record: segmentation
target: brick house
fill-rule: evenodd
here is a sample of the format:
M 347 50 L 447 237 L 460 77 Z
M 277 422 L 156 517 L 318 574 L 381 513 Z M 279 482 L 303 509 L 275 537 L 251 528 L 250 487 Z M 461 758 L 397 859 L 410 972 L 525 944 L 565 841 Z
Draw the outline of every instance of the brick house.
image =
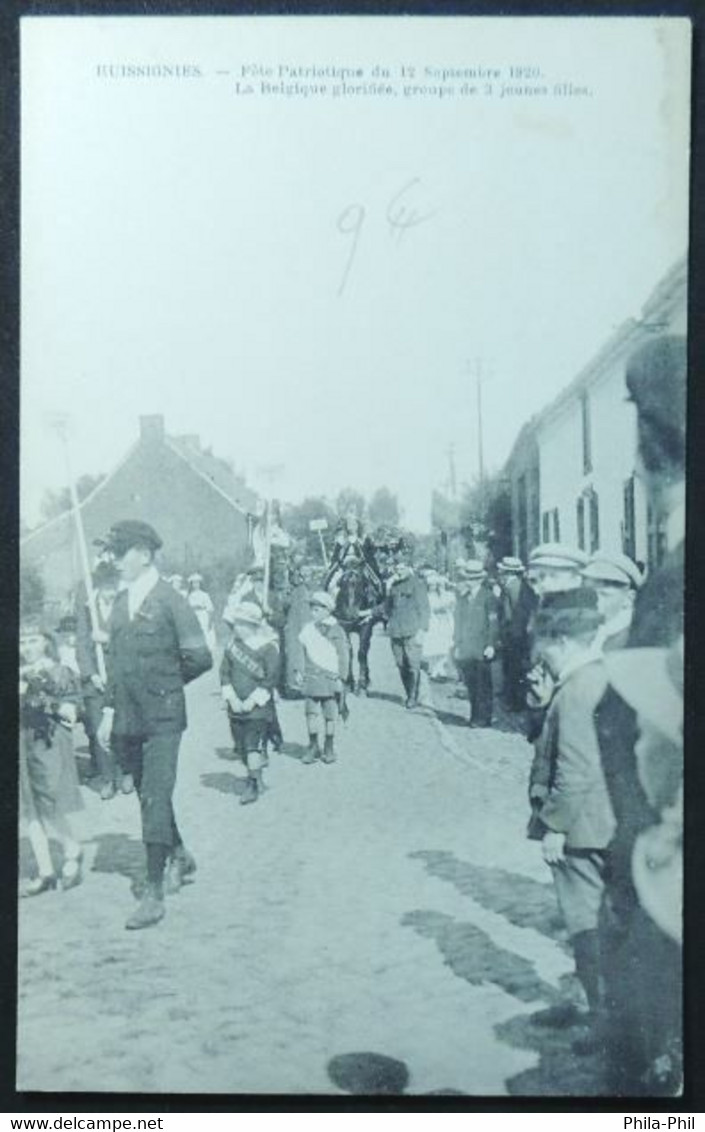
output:
M 141 416 L 139 437 L 115 469 L 81 502 L 81 512 L 90 553 L 92 540 L 104 534 L 116 519 L 131 518 L 147 521 L 157 529 L 164 542 L 160 560 L 171 569 L 185 574 L 229 557 L 240 561 L 250 542 L 257 497 L 227 463 L 202 448 L 197 435 L 173 436 L 166 434 L 162 415 Z M 34 529 L 21 540 L 21 557 L 41 569 L 49 601 L 63 601 L 75 588 L 82 575 L 73 514 L 68 511 Z

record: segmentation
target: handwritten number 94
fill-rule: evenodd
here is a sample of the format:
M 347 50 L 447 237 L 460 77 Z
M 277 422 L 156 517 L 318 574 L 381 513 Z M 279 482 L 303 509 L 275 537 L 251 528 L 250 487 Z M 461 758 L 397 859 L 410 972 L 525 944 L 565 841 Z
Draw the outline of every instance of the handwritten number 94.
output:
M 414 178 L 403 186 L 390 200 L 387 207 L 385 217 L 391 237 L 399 243 L 406 232 L 430 219 L 436 212 L 418 212 L 409 201 L 409 194 L 420 182 L 420 178 Z M 336 226 L 339 233 L 350 240 L 349 249 L 337 293 L 340 297 L 345 289 L 357 252 L 367 213 L 363 205 L 356 203 L 346 207 L 338 217 Z

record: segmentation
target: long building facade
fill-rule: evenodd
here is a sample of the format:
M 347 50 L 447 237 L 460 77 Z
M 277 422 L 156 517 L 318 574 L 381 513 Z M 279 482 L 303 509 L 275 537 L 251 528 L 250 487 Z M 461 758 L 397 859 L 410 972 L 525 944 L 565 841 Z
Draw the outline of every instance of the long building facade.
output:
M 511 485 L 514 553 L 525 561 L 536 544 L 555 540 L 570 543 L 588 551 L 622 551 L 650 568 L 660 564 L 665 548 L 665 534 L 649 507 L 636 471 L 636 415 L 626 395 L 625 368 L 629 356 L 649 338 L 662 334 L 687 334 L 687 265 L 685 257 L 677 262 L 655 289 L 642 310 L 641 318 L 627 321 L 553 402 L 529 421 L 520 432 L 504 472 Z

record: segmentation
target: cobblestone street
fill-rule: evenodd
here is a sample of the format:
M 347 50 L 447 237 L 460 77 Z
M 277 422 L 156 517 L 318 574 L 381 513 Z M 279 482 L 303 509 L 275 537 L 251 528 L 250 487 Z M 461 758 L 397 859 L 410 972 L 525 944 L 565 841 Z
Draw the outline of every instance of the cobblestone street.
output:
M 18 1089 L 157 1092 L 580 1094 L 600 1092 L 599 1065 L 570 1053 L 571 1031 L 550 1032 L 531 1018 L 574 988 L 549 876 L 537 845 L 526 840 L 526 782 L 531 750 L 512 728 L 475 732 L 464 726 L 468 709 L 451 684 L 434 686 L 436 713 L 404 711 L 386 638 L 372 642 L 372 695 L 351 701 L 351 719 L 340 730 L 336 765 L 300 765 L 306 726 L 301 702 L 279 705 L 286 747 L 270 759 L 267 794 L 256 806 L 240 807 L 229 757 L 229 734 L 213 672 L 189 689 L 190 726 L 182 746 L 176 808 L 184 838 L 199 863 L 195 882 L 170 899 L 165 920 L 151 931 L 127 933 L 123 923 L 134 905 L 129 883 L 144 870 L 135 796 L 104 803 L 87 787 L 81 827 L 86 843 L 86 879 L 80 888 L 20 902 Z

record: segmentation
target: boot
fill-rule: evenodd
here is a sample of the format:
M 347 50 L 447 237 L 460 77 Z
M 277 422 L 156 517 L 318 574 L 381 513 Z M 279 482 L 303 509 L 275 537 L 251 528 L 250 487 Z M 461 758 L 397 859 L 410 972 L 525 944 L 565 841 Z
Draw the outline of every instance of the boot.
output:
M 412 674 L 410 678 L 410 687 L 411 689 L 405 706 L 410 710 L 415 709 L 418 705 L 418 701 L 420 682 L 420 671 L 415 674 Z
M 258 798 L 258 792 L 256 780 L 251 773 L 245 781 L 245 789 L 240 798 L 240 805 L 246 805 L 256 802 Z
M 192 854 L 187 850 L 183 844 L 179 844 L 174 851 L 174 857 L 178 859 L 180 863 L 181 875 L 182 879 L 193 876 L 197 869 L 197 864 Z
M 135 910 L 128 919 L 125 926 L 129 930 L 140 930 L 155 925 L 164 917 L 165 913 L 163 894 L 163 888 L 161 884 L 149 883 L 140 902 Z
M 309 745 L 301 760 L 302 764 L 310 765 L 316 762 L 321 756 L 321 752 L 317 735 L 311 735 L 309 741 Z
M 334 741 L 333 736 L 325 736 L 324 749 L 322 757 L 322 761 L 328 764 L 336 762 L 336 753 L 334 749 Z

